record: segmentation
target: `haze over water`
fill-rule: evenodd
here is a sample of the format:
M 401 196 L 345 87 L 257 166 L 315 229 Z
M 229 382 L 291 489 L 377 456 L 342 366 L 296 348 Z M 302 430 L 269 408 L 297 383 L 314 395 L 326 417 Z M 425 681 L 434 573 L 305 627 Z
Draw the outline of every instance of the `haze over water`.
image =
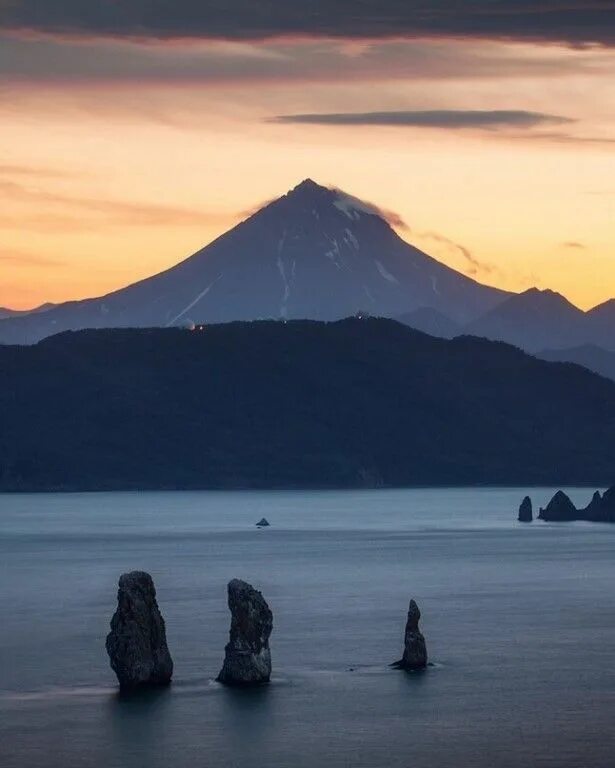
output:
M 425 489 L 345 492 L 70 494 L 0 495 L 0 764 L 5 768 L 82 766 L 89 768 L 296 766 L 417 767 L 607 766 L 612 763 L 615 659 L 615 527 L 586 524 L 517 524 L 516 513 L 525 489 Z M 170 689 L 132 699 L 119 698 L 104 647 L 120 572 L 138 568 L 152 572 L 176 668 Z M 274 613 L 272 685 L 253 692 L 227 690 L 213 682 L 222 662 L 230 617 L 226 604 L 226 582 L 233 577 L 244 578 L 262 590 Z M 406 609 L 411 596 L 418 601 L 432 666 L 423 674 L 406 675 L 387 666 L 401 656 Z M 579 506 L 591 498 L 590 489 L 565 489 Z M 535 509 L 548 501 L 555 489 L 533 489 Z M 258 531 L 253 524 L 265 515 L 272 527 Z

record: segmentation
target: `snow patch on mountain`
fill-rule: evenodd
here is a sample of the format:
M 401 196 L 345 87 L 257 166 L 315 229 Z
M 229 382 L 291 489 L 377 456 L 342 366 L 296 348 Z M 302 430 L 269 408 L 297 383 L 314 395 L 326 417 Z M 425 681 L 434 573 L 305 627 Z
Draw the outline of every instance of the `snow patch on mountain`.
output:
M 336 238 L 331 238 L 330 241 L 333 247 L 331 250 L 325 252 L 325 256 L 331 260 L 339 271 L 343 266 L 347 266 L 344 262 L 341 255 L 339 246 L 338 242 Z
M 353 232 L 349 229 L 345 227 L 345 234 L 344 238 L 345 242 L 349 243 L 357 250 L 359 249 L 359 245 L 358 241 Z
M 387 270 L 383 264 L 379 260 L 375 259 L 375 263 L 379 273 L 387 281 L 392 283 L 399 284 L 399 280 L 391 273 Z
M 290 285 L 287 278 L 284 264 L 280 256 L 278 254 L 277 263 L 278 269 L 280 273 L 283 285 L 284 292 L 280 309 L 280 317 L 287 318 L 287 305 L 290 294 Z
M 192 301 L 174 317 L 170 321 L 166 323 L 166 327 L 171 327 L 179 320 L 202 299 L 222 277 L 222 273 L 195 297 L 197 298 Z

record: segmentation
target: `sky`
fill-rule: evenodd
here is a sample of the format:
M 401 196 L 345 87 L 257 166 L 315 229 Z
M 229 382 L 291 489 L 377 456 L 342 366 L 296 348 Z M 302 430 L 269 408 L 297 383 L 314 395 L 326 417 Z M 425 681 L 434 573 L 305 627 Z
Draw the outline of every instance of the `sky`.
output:
M 100 295 L 170 267 L 235 225 L 264 202 L 281 195 L 305 178 L 340 188 L 396 214 L 398 234 L 434 257 L 484 283 L 516 291 L 534 287 L 556 289 L 585 310 L 615 295 L 615 0 L 278 0 L 100 0 L 94 4 L 76 0 L 0 0 L 0 305 L 17 308 Z

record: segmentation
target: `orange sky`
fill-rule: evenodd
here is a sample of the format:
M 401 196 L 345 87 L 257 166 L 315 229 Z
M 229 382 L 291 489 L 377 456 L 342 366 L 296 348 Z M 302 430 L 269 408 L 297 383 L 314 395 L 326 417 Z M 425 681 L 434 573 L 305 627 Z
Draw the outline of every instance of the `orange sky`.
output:
M 0 306 L 19 308 L 101 294 L 173 265 L 236 223 L 259 203 L 280 195 L 306 177 L 341 188 L 398 213 L 408 226 L 400 234 L 432 255 L 486 283 L 517 291 L 533 286 L 554 288 L 585 309 L 615 295 L 615 54 L 610 49 L 512 43 L 423 41 L 349 42 L 299 40 L 267 43 L 63 41 L 33 36 L 7 37 L 0 93 Z M 276 123 L 277 115 L 419 111 L 444 113 L 444 127 Z M 456 113 L 495 110 L 541 113 L 546 118 L 534 125 L 458 127 Z

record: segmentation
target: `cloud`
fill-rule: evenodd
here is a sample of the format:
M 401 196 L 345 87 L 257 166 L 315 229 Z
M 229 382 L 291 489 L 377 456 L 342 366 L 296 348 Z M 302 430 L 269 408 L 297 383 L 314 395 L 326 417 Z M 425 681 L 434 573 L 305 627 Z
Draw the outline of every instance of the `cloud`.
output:
M 206 212 L 196 209 L 163 205 L 146 202 L 132 202 L 74 196 L 46 190 L 33 189 L 13 181 L 0 181 L 0 199 L 36 206 L 36 210 L 23 213 L 9 213 L 5 210 L 0 213 L 0 228 L 18 228 L 25 225 L 42 230 L 65 230 L 90 229 L 102 224 L 125 226 L 153 226 L 198 227 L 206 224 L 231 225 L 237 221 L 237 214 Z M 50 212 L 44 211 L 45 206 L 54 209 Z
M 371 202 L 364 199 L 360 199 L 349 194 L 335 186 L 328 187 L 335 192 L 337 197 L 346 201 L 355 208 L 380 217 L 392 226 L 404 230 L 409 231 L 409 227 L 400 214 L 390 210 L 385 209 Z
M 592 145 L 609 147 L 615 145 L 615 138 L 611 137 L 591 136 L 557 132 L 539 132 L 531 135 L 532 140 L 543 140 L 553 143 L 579 145 Z M 526 138 L 528 137 L 520 136 L 517 138 Z
M 52 258 L 48 258 L 27 252 L 12 250 L 4 250 L 0 249 L 0 263 L 5 263 L 19 266 L 38 267 L 44 268 L 55 267 L 62 267 L 66 266 L 66 262 Z
M 271 197 L 240 212 L 239 216 L 241 220 L 249 218 L 274 202 L 279 198 L 277 197 Z
M 377 39 L 432 37 L 454 37 L 558 41 L 572 45 L 599 44 L 611 46 L 615 44 L 615 0 L 475 0 L 463 2 L 459 0 L 363 0 L 360 4 L 355 0 L 306 0 L 300 3 L 287 0 L 270 0 L 266 3 L 250 0 L 173 0 L 123 0 L 119 2 L 85 2 L 81 0 L 55 0 L 49 3 L 38 0 L 4 1 L 1 5 L 0 28 L 7 30 L 37 30 L 42 32 L 92 36 L 253 40 L 293 36 Z
M 568 249 L 585 250 L 586 246 L 582 243 L 573 241 L 568 241 L 570 242 L 566 242 L 562 243 L 562 247 Z
M 351 126 L 378 126 L 467 129 L 531 128 L 546 124 L 563 124 L 576 122 L 570 118 L 535 112 L 519 110 L 410 110 L 408 111 L 393 111 L 346 113 L 321 113 L 284 115 L 273 118 L 273 122 L 285 124 L 305 124 Z
M 336 193 L 337 197 L 342 197 L 350 202 L 356 207 L 363 210 L 378 216 L 383 219 L 391 226 L 401 230 L 409 231 L 409 227 L 400 214 L 390 210 L 384 209 L 373 203 L 353 196 L 340 189 L 334 185 L 327 187 Z M 241 212 L 240 216 L 242 220 L 250 217 L 278 200 L 278 196 L 264 200 L 264 201 Z
M 0 176 L 11 177 L 44 178 L 64 178 L 74 175 L 66 171 L 53 168 L 37 166 L 12 164 L 0 162 Z
M 401 215 L 393 211 L 381 208 L 377 208 L 379 215 L 383 218 L 393 227 L 406 231 L 410 231 L 410 228 Z
M 466 247 L 439 233 L 431 231 L 427 231 L 421 232 L 413 230 L 409 230 L 412 235 L 420 239 L 425 239 L 434 241 L 443 245 L 457 255 L 462 257 L 466 264 L 465 272 L 469 275 L 475 276 L 481 273 L 487 275 L 498 271 L 494 265 L 479 259 Z
M 34 82 L 72 84 L 89 83 L 190 84 L 208 85 L 259 82 L 294 82 L 298 81 L 343 82 L 370 79 L 455 79 L 541 76 L 556 77 L 582 73 L 611 75 L 613 67 L 613 52 L 593 49 L 570 51 L 511 45 L 482 41 L 407 40 L 367 41 L 359 44 L 341 40 L 272 40 L 255 43 L 193 40 L 180 43 L 168 40 L 76 38 L 6 35 L 0 37 L 0 74 L 5 82 L 29 83 Z

